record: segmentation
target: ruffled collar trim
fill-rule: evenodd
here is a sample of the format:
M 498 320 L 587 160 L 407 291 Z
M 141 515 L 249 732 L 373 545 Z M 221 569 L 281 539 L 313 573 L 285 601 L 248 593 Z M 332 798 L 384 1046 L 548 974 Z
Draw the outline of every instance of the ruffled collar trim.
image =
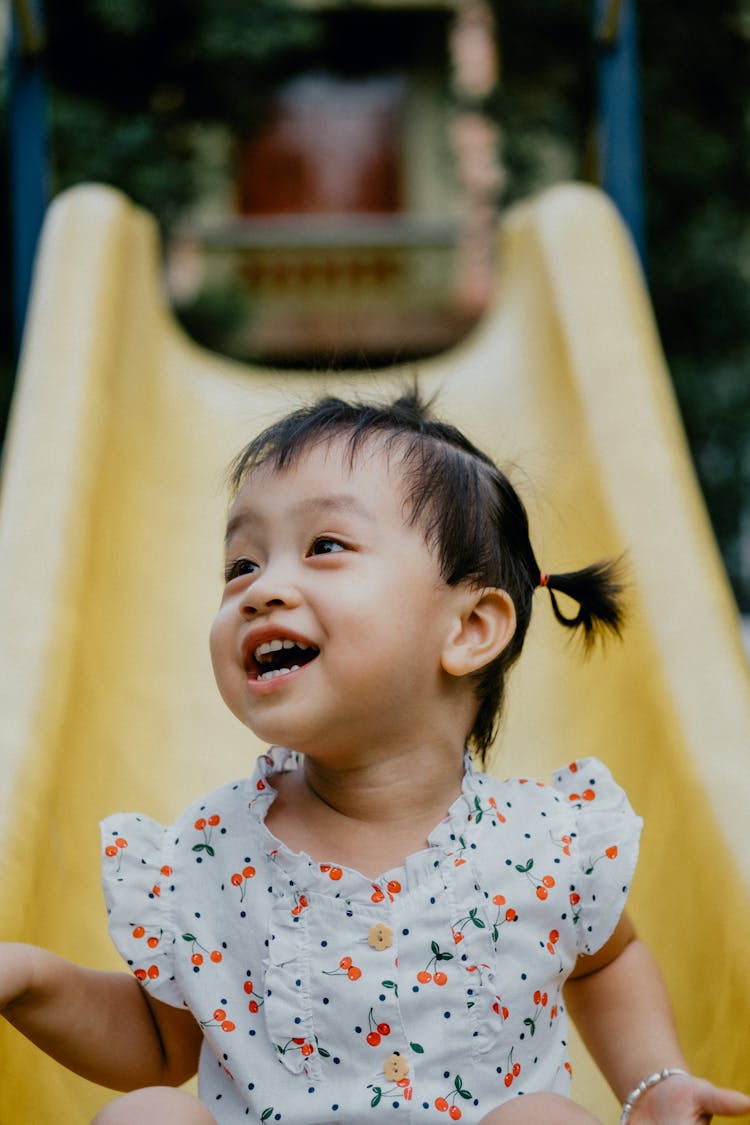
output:
M 483 775 L 475 773 L 469 753 L 465 753 L 461 793 L 450 806 L 445 816 L 428 835 L 428 847 L 407 857 L 403 865 L 392 869 L 373 879 L 352 868 L 336 866 L 332 863 L 317 863 L 305 852 L 295 852 L 271 833 L 265 822 L 267 813 L 277 794 L 271 780 L 274 774 L 294 771 L 302 767 L 303 754 L 278 746 L 273 746 L 258 759 L 251 783 L 255 795 L 249 803 L 250 812 L 264 838 L 263 843 L 266 854 L 301 889 L 351 899 L 363 897 L 373 903 L 392 901 L 405 886 L 411 886 L 433 875 L 444 859 L 453 857 L 470 845 L 467 837 L 478 823 L 477 810 L 481 809 L 480 789 L 483 782 Z

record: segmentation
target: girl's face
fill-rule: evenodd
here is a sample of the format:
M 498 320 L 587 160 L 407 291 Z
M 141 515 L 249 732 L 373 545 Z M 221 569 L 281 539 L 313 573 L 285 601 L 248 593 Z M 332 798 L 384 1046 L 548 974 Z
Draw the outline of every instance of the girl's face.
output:
M 364 447 L 351 467 L 339 442 L 309 450 L 292 468 L 282 471 L 262 467 L 248 478 L 231 509 L 226 536 L 226 586 L 211 633 L 211 653 L 217 684 L 229 709 L 266 742 L 282 744 L 320 758 L 354 749 L 365 757 L 369 747 L 380 754 L 389 742 L 400 749 L 412 740 L 422 741 L 440 710 L 438 703 L 456 691 L 456 680 L 442 668 L 441 657 L 446 637 L 456 628 L 460 594 L 444 583 L 419 528 L 405 525 L 397 462 L 391 466 L 376 441 Z

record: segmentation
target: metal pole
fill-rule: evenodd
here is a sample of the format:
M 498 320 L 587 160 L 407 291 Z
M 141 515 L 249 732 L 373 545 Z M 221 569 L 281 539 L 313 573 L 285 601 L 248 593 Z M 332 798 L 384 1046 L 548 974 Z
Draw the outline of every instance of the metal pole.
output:
M 12 224 L 13 280 L 13 313 L 16 350 L 20 347 L 30 290 L 36 246 L 48 198 L 48 175 L 46 109 L 47 101 L 42 62 L 44 40 L 40 0 L 14 0 L 11 10 L 11 28 L 9 52 L 9 124 L 10 196 Z
M 629 228 L 644 267 L 646 262 L 645 229 L 637 29 L 636 0 L 594 0 L 594 35 L 597 51 L 598 89 L 598 146 L 600 182 L 617 206 Z

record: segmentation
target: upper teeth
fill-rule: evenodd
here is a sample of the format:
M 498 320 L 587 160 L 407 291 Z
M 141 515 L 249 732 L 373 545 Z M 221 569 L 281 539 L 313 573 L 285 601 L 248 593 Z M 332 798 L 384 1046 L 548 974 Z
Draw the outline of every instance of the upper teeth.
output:
M 288 639 L 277 639 L 268 642 L 264 642 L 254 650 L 254 657 L 258 660 L 271 653 L 284 649 L 291 649 L 296 648 L 301 650 L 305 650 L 313 647 L 303 642 L 299 642 Z

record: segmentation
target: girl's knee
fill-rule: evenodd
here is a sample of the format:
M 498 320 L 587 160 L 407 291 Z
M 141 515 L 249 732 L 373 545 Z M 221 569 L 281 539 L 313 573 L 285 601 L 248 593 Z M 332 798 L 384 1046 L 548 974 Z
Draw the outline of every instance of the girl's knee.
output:
M 185 1091 L 167 1087 L 151 1087 L 131 1092 L 110 1103 L 98 1112 L 90 1125 L 132 1125 L 136 1122 L 140 1125 L 216 1125 L 215 1119 L 202 1103 Z
M 482 1119 L 480 1125 L 600 1125 L 599 1121 L 586 1110 L 568 1098 L 560 1095 L 549 1093 L 539 1093 L 520 1096 L 494 1109 Z

